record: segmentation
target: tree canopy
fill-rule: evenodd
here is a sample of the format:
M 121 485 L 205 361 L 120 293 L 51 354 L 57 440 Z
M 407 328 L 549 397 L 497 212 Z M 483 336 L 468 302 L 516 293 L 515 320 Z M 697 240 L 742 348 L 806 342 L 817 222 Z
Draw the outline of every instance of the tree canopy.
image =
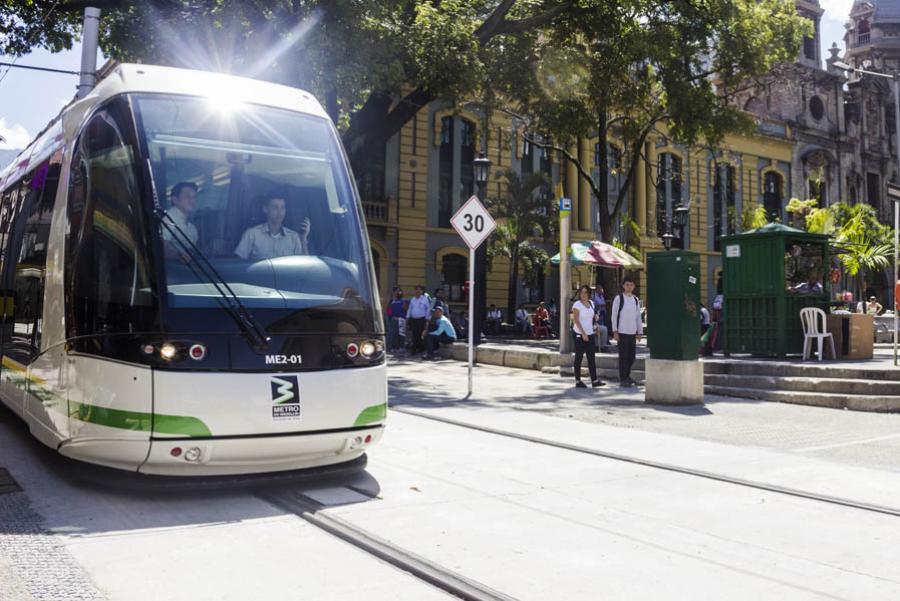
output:
M 478 96 L 490 69 L 513 48 L 545 31 L 576 2 L 559 0 L 263 0 L 248 2 L 214 0 L 4 0 L 0 5 L 0 52 L 20 55 L 39 45 L 54 50 L 70 47 L 80 31 L 80 10 L 89 5 L 103 9 L 100 45 L 105 54 L 115 59 L 222 71 L 301 87 L 315 93 L 341 128 L 352 163 L 357 166 L 370 148 L 389 139 L 424 106 L 436 98 L 457 99 Z

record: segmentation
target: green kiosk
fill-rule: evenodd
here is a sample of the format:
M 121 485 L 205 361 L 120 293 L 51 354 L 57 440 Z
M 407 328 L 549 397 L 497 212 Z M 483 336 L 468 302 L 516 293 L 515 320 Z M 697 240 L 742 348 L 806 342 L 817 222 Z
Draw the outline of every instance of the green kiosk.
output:
M 723 237 L 724 349 L 726 353 L 763 355 L 781 357 L 802 352 L 804 338 L 799 313 L 803 307 L 816 307 L 828 311 L 829 301 L 825 288 L 825 279 L 830 265 L 828 250 L 829 236 L 810 233 L 777 223 L 771 223 L 757 229 L 734 235 Z
M 668 250 L 647 255 L 647 293 L 652 302 L 648 308 L 648 341 L 650 356 L 646 363 L 646 402 L 665 404 L 694 404 L 703 402 L 703 365 L 698 359 L 700 340 L 700 258 L 698 253 L 682 250 Z

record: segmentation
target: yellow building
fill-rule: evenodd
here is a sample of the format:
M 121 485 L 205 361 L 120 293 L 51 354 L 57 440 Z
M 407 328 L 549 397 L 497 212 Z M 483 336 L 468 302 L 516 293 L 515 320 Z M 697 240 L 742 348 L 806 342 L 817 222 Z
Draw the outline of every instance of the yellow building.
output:
M 471 162 L 484 150 L 492 163 L 488 196 L 503 194 L 502 170 L 511 168 L 520 173 L 544 171 L 555 184 L 562 180 L 566 196 L 573 198 L 572 241 L 598 239 L 598 205 L 587 182 L 580 180 L 573 165 L 525 141 L 522 128 L 505 114 L 493 113 L 486 128 L 484 115 L 473 105 L 456 110 L 434 103 L 424 109 L 386 145 L 384 157 L 373 157 L 373 176 L 358 174 L 382 299 L 388 299 L 392 288 L 398 285 L 409 295 L 415 285 L 424 285 L 430 290 L 443 286 L 452 304 L 464 304 L 463 284 L 467 277 L 468 251 L 448 222 L 455 211 L 476 190 Z M 624 210 L 640 227 L 640 246 L 645 253 L 663 248 L 658 237 L 664 230 L 665 218 L 677 204 L 691 202 L 690 221 L 684 232 L 688 248 L 701 254 L 704 301 L 715 293 L 715 279 L 721 264 L 718 235 L 740 231 L 742 211 L 751 204 L 764 206 L 774 216 L 785 218 L 784 207 L 791 195 L 792 135 L 784 123 L 760 121 L 759 134 L 751 137 L 730 136 L 716 152 L 676 145 L 661 134 L 648 141 Z M 488 273 L 487 302 L 506 308 L 509 265 L 505 259 L 497 259 Z M 558 270 L 551 269 L 543 282 L 517 290 L 518 302 L 558 299 Z M 593 166 L 596 179 L 597 138 L 581 140 L 572 150 L 584 165 Z M 616 195 L 624 177 L 620 172 L 608 178 L 611 197 Z M 590 281 L 587 269 L 573 273 L 573 285 Z M 618 151 L 615 140 L 609 140 L 613 157 Z M 646 289 L 642 276 L 639 289 Z

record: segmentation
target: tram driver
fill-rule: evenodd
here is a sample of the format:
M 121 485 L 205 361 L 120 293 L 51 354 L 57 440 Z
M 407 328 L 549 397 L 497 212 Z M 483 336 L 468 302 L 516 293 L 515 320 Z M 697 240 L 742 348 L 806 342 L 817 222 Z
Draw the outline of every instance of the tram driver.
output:
M 195 246 L 198 242 L 198 231 L 195 225 L 190 222 L 190 218 L 196 208 L 198 188 L 194 182 L 180 182 L 173 186 L 171 194 L 171 207 L 165 212 L 177 226 L 177 230 L 183 233 Z M 164 252 L 167 259 L 180 259 L 186 263 L 190 261 L 190 257 L 174 238 L 173 233 L 166 227 L 162 227 L 162 234 L 164 245 Z
M 310 221 L 308 217 L 301 222 L 299 232 L 289 229 L 283 225 L 286 213 L 285 199 L 277 194 L 267 198 L 263 206 L 263 212 L 267 218 L 265 223 L 248 228 L 243 234 L 240 241 L 235 249 L 234 254 L 244 259 L 262 260 L 285 256 L 300 255 L 308 255 L 308 243 L 307 239 L 310 231 Z

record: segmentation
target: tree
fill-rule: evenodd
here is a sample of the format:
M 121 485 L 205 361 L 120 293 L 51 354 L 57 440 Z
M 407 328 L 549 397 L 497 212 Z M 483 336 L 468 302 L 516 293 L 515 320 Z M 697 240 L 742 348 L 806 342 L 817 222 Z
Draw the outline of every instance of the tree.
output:
M 634 184 L 636 170 L 648 137 L 665 123 L 667 134 L 680 144 L 717 146 L 727 132 L 751 130 L 754 122 L 731 103 L 734 96 L 782 63 L 793 60 L 799 52 L 802 37 L 811 33 L 809 21 L 797 15 L 793 2 L 786 0 L 711 0 L 701 3 L 684 0 L 627 0 L 620 2 L 585 0 L 561 15 L 547 39 L 537 45 L 530 59 L 536 66 L 527 87 L 519 80 L 502 92 L 518 101 L 517 113 L 532 132 L 544 132 L 552 136 L 552 144 L 534 137 L 535 144 L 556 150 L 575 166 L 581 178 L 588 183 L 599 202 L 599 223 L 601 238 L 609 242 L 615 220 Z M 624 182 L 615 199 L 610 200 L 606 183 L 611 167 L 605 141 L 612 136 L 623 143 Z M 591 176 L 591 165 L 585 165 L 568 148 L 575 139 L 599 136 L 597 182 Z
M 500 221 L 489 242 L 489 256 L 506 256 L 510 262 L 507 304 L 507 315 L 512 316 L 515 312 L 519 273 L 520 259 L 523 253 L 528 255 L 528 263 L 533 267 L 537 248 L 528 241 L 532 238 L 546 239 L 554 234 L 558 208 L 551 195 L 540 194 L 540 189 L 549 183 L 543 173 L 535 173 L 522 178 L 514 171 L 510 169 L 503 172 L 506 180 L 505 193 L 498 198 L 488 199 L 487 206 L 492 215 Z
M 576 2 L 568 0 L 259 0 L 252 2 L 217 0 L 4 0 L 0 7 L 0 52 L 21 55 L 38 45 L 54 50 L 70 47 L 79 32 L 80 13 L 87 5 L 102 8 L 101 49 L 115 59 L 222 71 L 302 87 L 317 95 L 340 128 L 354 171 L 362 172 L 373 149 L 381 147 L 425 106 L 437 98 L 453 100 L 474 98 L 481 92 L 488 65 L 504 65 L 508 49 L 530 44 Z

